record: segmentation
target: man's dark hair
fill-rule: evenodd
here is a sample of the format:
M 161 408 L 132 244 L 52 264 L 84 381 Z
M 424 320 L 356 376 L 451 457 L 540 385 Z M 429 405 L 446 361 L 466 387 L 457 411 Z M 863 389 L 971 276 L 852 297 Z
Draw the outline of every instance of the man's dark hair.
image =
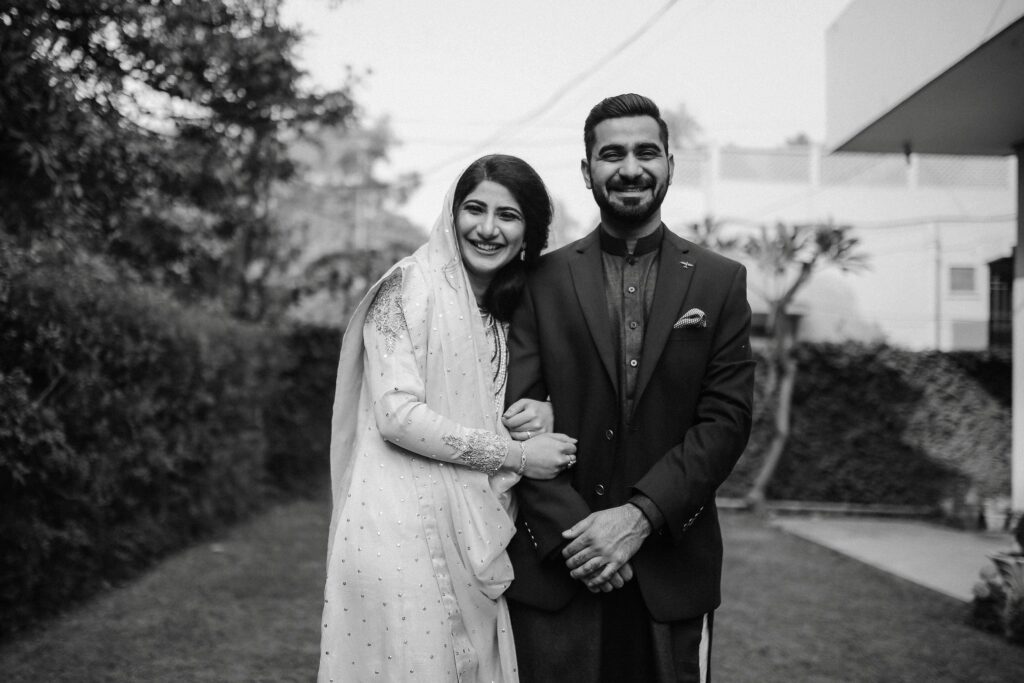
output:
M 535 267 L 548 240 L 549 228 L 553 214 L 552 204 L 545 185 L 540 177 L 528 163 L 517 157 L 501 154 L 492 154 L 477 159 L 464 172 L 456 184 L 453 199 L 453 222 L 458 214 L 458 210 L 465 198 L 484 180 L 489 180 L 505 187 L 518 203 L 524 217 L 525 230 L 522 257 L 514 259 L 496 273 L 484 295 L 483 307 L 499 320 L 508 321 L 519 303 L 525 282 L 525 272 Z
M 668 153 L 668 128 L 666 123 L 661 117 L 659 108 L 652 100 L 644 96 L 632 93 L 628 93 L 606 98 L 592 108 L 584 124 L 584 140 L 587 159 L 589 160 L 595 140 L 594 128 L 601 122 L 609 119 L 640 116 L 648 116 L 654 119 L 659 126 L 661 142 Z

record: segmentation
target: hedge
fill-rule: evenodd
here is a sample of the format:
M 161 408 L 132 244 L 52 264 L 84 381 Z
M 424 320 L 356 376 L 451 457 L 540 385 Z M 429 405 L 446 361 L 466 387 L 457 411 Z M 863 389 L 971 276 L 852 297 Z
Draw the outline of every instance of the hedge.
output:
M 267 470 L 275 486 L 290 495 L 315 496 L 330 489 L 329 462 L 330 430 L 341 336 L 339 329 L 327 327 L 304 326 L 290 330 L 281 337 L 286 353 L 278 359 L 282 362 L 276 384 L 270 395 L 265 413 L 265 425 L 268 444 Z
M 183 308 L 156 292 L 106 281 L 92 268 L 35 264 L 8 249 L 0 253 L 0 558 L 0 634 L 9 633 L 111 583 L 132 575 L 156 558 L 261 506 L 267 498 L 265 411 L 269 396 L 279 393 L 274 335 L 258 327 L 241 325 L 220 315 Z
M 1006 496 L 1009 492 L 1010 418 L 1009 362 L 986 353 L 917 352 L 882 346 L 851 344 L 804 344 L 798 350 L 799 370 L 795 389 L 791 433 L 787 448 L 768 492 L 769 498 L 790 500 L 939 506 L 944 500 L 963 498 L 969 490 L 979 497 Z M 720 494 L 743 497 L 759 466 L 770 436 L 772 405 L 761 396 L 759 380 L 755 405 L 755 426 L 748 449 Z

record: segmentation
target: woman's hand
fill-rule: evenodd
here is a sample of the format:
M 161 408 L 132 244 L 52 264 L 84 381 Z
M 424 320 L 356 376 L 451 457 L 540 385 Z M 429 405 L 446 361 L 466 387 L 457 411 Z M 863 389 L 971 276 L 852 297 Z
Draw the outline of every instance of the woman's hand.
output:
M 522 456 L 525 451 L 526 466 L 522 473 L 525 477 L 543 480 L 551 479 L 574 465 L 576 460 L 576 440 L 563 434 L 554 433 L 538 435 L 510 447 L 505 466 L 513 471 L 518 471 L 522 463 Z
M 524 398 L 513 403 L 505 412 L 502 417 L 503 424 L 509 431 L 512 438 L 518 441 L 525 441 L 536 435 L 552 432 L 554 419 L 552 406 L 550 402 Z

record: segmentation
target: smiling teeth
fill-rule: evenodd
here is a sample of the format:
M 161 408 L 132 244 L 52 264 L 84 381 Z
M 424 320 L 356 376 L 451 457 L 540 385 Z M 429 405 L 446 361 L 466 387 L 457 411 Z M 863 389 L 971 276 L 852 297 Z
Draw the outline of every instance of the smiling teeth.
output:
M 499 251 L 501 249 L 501 245 L 494 244 L 480 243 L 473 243 L 475 248 L 481 251 L 492 253 Z

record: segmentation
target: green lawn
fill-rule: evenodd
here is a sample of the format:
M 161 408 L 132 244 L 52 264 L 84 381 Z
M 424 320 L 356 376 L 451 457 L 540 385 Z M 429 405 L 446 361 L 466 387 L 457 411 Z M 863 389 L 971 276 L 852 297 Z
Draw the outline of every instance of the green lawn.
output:
M 328 508 L 323 502 L 300 502 L 276 508 L 218 539 L 174 556 L 136 582 L 102 596 L 34 634 L 0 646 L 0 679 L 6 681 L 51 682 L 313 681 L 316 671 L 324 553 Z M 966 605 L 892 577 L 807 542 L 786 535 L 745 514 L 724 514 L 726 549 L 725 604 L 716 617 L 714 664 L 716 682 L 784 682 L 937 681 L 1004 682 L 1024 680 L 1024 650 L 962 625 Z
M 713 670 L 718 682 L 914 682 L 1018 683 L 1024 680 L 1024 649 L 963 624 L 969 606 L 956 600 L 892 576 L 824 548 L 769 527 L 744 514 L 722 515 L 726 548 L 723 607 L 716 613 Z

